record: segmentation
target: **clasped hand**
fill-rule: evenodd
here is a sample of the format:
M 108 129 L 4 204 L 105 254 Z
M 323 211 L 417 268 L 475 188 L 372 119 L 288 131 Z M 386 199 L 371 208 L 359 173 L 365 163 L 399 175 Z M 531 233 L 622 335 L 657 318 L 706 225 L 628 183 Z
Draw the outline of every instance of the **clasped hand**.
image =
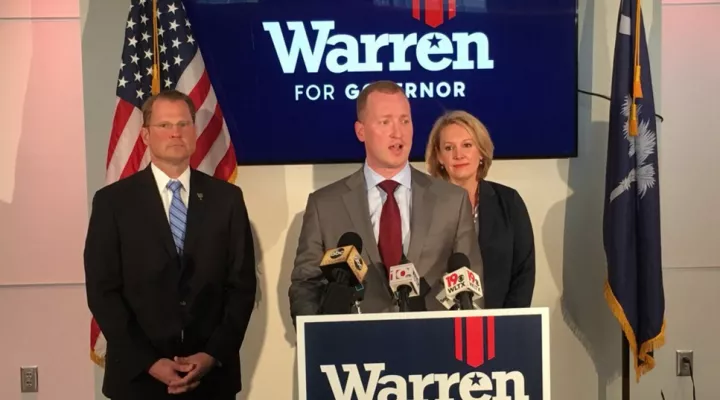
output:
M 200 384 L 201 380 L 212 368 L 215 364 L 215 359 L 206 353 L 200 352 L 187 357 L 176 357 L 172 360 L 165 358 L 159 360 L 150 368 L 149 373 L 156 379 L 162 382 L 168 386 L 168 393 L 173 394 L 184 393 L 193 390 Z M 182 372 L 186 376 L 180 376 Z

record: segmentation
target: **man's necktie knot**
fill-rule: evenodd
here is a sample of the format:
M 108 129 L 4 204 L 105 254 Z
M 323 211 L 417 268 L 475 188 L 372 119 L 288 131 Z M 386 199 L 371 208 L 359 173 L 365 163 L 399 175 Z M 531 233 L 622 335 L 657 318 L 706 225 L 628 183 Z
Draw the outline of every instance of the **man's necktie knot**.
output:
M 386 194 L 391 195 L 393 194 L 399 185 L 399 183 L 395 181 L 391 180 L 386 180 L 382 182 L 377 185 L 386 193 Z
M 180 181 L 174 180 L 168 181 L 167 188 L 175 194 L 182 188 L 182 184 Z

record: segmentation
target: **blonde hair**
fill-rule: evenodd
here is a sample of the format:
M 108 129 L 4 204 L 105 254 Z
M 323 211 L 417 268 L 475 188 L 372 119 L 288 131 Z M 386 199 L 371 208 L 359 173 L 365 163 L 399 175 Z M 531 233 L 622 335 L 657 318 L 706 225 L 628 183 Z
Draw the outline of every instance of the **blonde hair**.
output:
M 428 173 L 432 176 L 449 180 L 448 172 L 442 167 L 439 161 L 438 153 L 440 150 L 440 138 L 442 130 L 451 125 L 455 124 L 467 130 L 470 134 L 482 157 L 477 172 L 476 176 L 479 181 L 486 177 L 492 163 L 494 147 L 488 131 L 484 124 L 468 112 L 457 110 L 448 112 L 436 120 L 431 130 L 426 149 L 425 158 Z

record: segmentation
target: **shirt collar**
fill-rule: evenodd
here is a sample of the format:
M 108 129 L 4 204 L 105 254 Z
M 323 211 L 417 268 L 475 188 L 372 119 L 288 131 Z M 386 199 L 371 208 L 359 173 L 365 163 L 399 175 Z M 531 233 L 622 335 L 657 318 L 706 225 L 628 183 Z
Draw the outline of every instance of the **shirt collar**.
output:
M 151 169 L 160 191 L 165 190 L 169 181 L 172 180 L 168 175 L 158 168 L 155 164 L 151 163 Z M 182 184 L 182 188 L 187 192 L 189 192 L 190 169 L 189 167 L 176 179 Z
M 369 190 L 377 185 L 387 179 L 383 177 L 368 166 L 367 162 L 365 162 L 363 169 L 364 174 L 366 182 L 366 189 Z M 411 171 L 409 163 L 406 163 L 402 170 L 401 170 L 394 176 L 390 180 L 396 181 L 402 186 L 406 187 L 407 189 L 411 189 Z

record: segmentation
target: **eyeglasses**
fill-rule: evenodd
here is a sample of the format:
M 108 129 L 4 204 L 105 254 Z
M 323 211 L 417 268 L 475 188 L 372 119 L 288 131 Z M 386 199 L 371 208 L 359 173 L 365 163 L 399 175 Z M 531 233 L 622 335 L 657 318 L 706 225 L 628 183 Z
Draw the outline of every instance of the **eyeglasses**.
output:
M 157 124 L 149 125 L 150 127 L 154 127 L 160 130 L 167 131 L 174 129 L 176 127 L 180 130 L 182 130 L 193 125 L 193 121 L 179 121 L 179 122 L 172 124 L 174 123 L 165 122 Z

